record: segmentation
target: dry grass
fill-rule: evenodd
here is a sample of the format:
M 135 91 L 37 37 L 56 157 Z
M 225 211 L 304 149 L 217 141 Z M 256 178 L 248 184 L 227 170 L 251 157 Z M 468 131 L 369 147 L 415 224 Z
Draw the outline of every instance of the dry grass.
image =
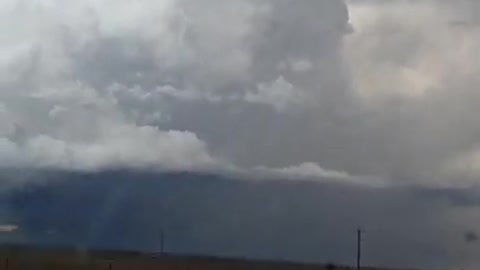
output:
M 164 255 L 160 256 L 153 256 L 130 253 L 116 252 L 102 252 L 87 254 L 73 251 L 57 250 L 10 249 L 0 249 L 0 270 L 58 270 L 62 269 L 75 270 L 150 270 L 168 269 L 169 270 L 325 270 L 325 266 L 288 263 L 267 262 L 240 260 L 232 260 L 212 258 L 192 257 L 184 257 Z M 348 269 L 343 267 L 336 267 L 337 270 Z

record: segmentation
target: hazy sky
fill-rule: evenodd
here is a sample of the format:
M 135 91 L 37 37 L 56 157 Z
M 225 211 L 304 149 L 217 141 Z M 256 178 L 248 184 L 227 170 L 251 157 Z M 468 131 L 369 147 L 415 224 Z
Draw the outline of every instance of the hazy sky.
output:
M 140 1 L 114 0 L 61 1 L 57 0 L 0 0 L 0 166 L 6 169 L 55 169 L 96 172 L 108 169 L 143 169 L 164 171 L 177 170 L 218 172 L 256 179 L 278 177 L 293 180 L 301 178 L 317 181 L 331 180 L 378 187 L 417 186 L 432 188 L 466 189 L 476 187 L 480 171 L 480 122 L 477 112 L 480 102 L 480 65 L 475 57 L 480 48 L 480 3 L 476 0 L 409 0 L 352 0 L 343 2 L 339 0 L 144 0 Z M 446 215 L 453 227 L 474 219 L 475 205 Z M 480 262 L 472 259 L 466 266 Z

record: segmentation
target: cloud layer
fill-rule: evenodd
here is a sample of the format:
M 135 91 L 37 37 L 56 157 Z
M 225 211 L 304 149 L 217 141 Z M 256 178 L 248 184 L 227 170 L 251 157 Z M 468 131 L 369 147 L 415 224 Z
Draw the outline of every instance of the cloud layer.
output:
M 406 227 L 427 253 L 433 249 L 435 259 L 447 253 L 457 266 L 477 266 L 476 254 L 470 248 L 475 242 L 478 206 L 452 205 L 448 201 L 453 197 L 462 201 L 470 196 L 454 192 L 461 188 L 476 188 L 480 172 L 480 122 L 478 118 L 480 66 L 474 57 L 480 48 L 480 19 L 478 1 L 336 0 L 165 0 L 161 1 L 89 0 L 75 2 L 55 0 L 0 0 L 0 166 L 12 179 L 23 178 L 18 172 L 40 169 L 101 172 L 113 169 L 132 169 L 166 171 L 209 171 L 251 179 L 327 180 L 362 189 L 361 201 L 374 213 L 362 222 L 381 231 L 380 235 L 401 240 L 405 238 L 400 229 Z M 326 200 L 303 202 L 307 214 L 317 207 L 345 222 L 359 213 L 351 209 L 356 195 L 339 188 Z M 427 186 L 425 193 L 406 188 L 397 198 L 392 187 Z M 429 192 L 441 192 L 446 186 L 450 195 L 431 201 Z M 421 232 L 407 224 L 411 220 L 421 220 Z M 400 213 L 393 224 L 383 220 L 393 212 Z M 310 216 L 285 215 L 290 220 L 305 219 Z M 345 198 L 338 213 L 336 196 Z M 240 205 L 249 198 L 243 194 L 235 202 Z M 385 264 L 399 259 L 383 257 Z M 386 249 L 383 242 L 376 247 L 378 251 Z M 410 250 L 407 243 L 402 251 L 406 255 Z M 257 198 L 270 198 L 267 191 Z M 389 207 L 379 207 L 385 201 Z
M 256 124 L 250 120 L 256 113 L 263 114 L 266 122 L 277 121 L 276 127 L 290 125 L 284 114 L 302 115 L 308 103 L 325 96 L 327 104 L 334 91 L 342 91 L 343 79 L 337 79 L 338 46 L 345 31 L 348 18 L 346 6 L 336 0 L 320 4 L 310 0 L 300 5 L 293 5 L 291 1 L 213 1 L 206 3 L 195 3 L 191 1 L 145 1 L 134 4 L 124 1 L 114 3 L 90 1 L 68 5 L 61 1 L 1 1 L 5 35 L 0 42 L 2 53 L 0 60 L 1 75 L 0 140 L 2 167 L 53 168 L 83 170 L 95 170 L 112 168 L 149 168 L 165 170 L 192 170 L 225 166 L 244 168 L 274 165 L 290 167 L 313 161 L 297 159 L 292 164 L 272 162 L 269 157 L 277 154 L 260 146 L 261 158 L 254 160 L 254 149 L 262 144 L 249 142 L 257 136 Z M 297 20 L 306 14 L 313 19 L 312 7 L 324 11 L 317 21 Z M 311 87 L 320 81 L 328 93 L 321 93 Z M 270 130 L 258 130 L 259 143 L 268 134 Z M 242 120 L 243 127 L 231 125 Z M 219 119 L 207 119 L 212 113 Z M 278 143 L 290 143 L 279 137 Z M 319 68 L 333 71 L 324 74 Z M 320 64 L 319 59 L 332 61 Z
M 0 190 L 0 223 L 15 224 L 16 231 L 2 234 L 0 225 L 0 241 L 16 241 L 47 245 L 151 251 L 158 251 L 158 229 L 163 228 L 165 235 L 165 251 L 181 254 L 199 254 L 234 257 L 301 261 L 355 265 L 356 231 L 359 225 L 363 227 L 363 265 L 403 269 L 477 269 L 479 261 L 478 225 L 480 221 L 478 215 L 480 197 L 477 189 L 388 188 L 368 188 L 358 185 L 304 181 L 238 181 L 207 174 L 175 174 L 139 173 L 126 170 L 90 173 L 56 172 L 49 174 L 50 184 L 31 184 L 26 188 L 7 193 Z M 39 176 L 32 174 L 32 180 Z
M 1 0 L 3 37 L 0 41 L 0 141 L 2 166 L 86 170 L 114 168 L 156 168 L 162 170 L 188 170 L 228 168 L 251 170 L 258 168 L 277 168 L 281 171 L 306 169 L 300 175 L 310 174 L 312 166 L 340 174 L 371 176 L 387 184 L 472 185 L 479 171 L 478 136 L 480 129 L 475 113 L 479 99 L 476 89 L 479 67 L 472 57 L 480 46 L 474 2 L 465 0 L 454 4 L 448 1 L 301 1 L 225 1 L 209 0 L 201 3 L 186 0 L 129 2 L 125 1 L 84 1 L 68 5 L 61 1 L 17 1 Z

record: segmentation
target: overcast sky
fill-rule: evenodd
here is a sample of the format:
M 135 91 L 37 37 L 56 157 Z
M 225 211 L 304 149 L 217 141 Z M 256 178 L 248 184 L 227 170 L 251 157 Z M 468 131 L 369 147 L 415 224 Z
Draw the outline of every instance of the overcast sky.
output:
M 476 0 L 409 0 L 352 0 L 344 2 L 340 0 L 144 0 L 140 1 L 114 0 L 61 1 L 57 0 L 0 0 L 0 166 L 5 169 L 60 169 L 70 171 L 97 172 L 109 169 L 139 169 L 165 171 L 206 171 L 262 180 L 266 178 L 305 179 L 316 181 L 334 181 L 372 187 L 422 186 L 428 188 L 468 189 L 476 187 L 480 171 L 480 121 L 477 114 L 480 103 L 480 65 L 475 57 L 480 48 L 480 3 Z M 446 220 L 468 220 L 477 207 L 469 206 L 467 210 L 449 211 Z M 472 259 L 469 265 L 480 263 Z

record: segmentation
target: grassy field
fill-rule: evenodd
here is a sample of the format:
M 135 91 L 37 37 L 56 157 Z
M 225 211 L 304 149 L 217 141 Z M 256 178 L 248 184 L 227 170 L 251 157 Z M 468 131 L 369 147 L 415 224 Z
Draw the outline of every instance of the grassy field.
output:
M 348 269 L 350 268 L 336 266 L 335 268 L 319 265 L 313 265 L 282 262 L 252 261 L 236 259 L 224 259 L 209 257 L 181 256 L 177 256 L 166 254 L 160 255 L 133 253 L 135 252 L 79 252 L 74 250 L 19 248 L 7 247 L 9 248 L 0 248 L 0 270 L 6 269 L 11 270 L 55 270 L 60 269 L 83 270 L 91 269 L 106 270 L 112 269 L 119 270 L 144 270 L 157 269 L 180 270 L 294 270 L 303 270 Z

